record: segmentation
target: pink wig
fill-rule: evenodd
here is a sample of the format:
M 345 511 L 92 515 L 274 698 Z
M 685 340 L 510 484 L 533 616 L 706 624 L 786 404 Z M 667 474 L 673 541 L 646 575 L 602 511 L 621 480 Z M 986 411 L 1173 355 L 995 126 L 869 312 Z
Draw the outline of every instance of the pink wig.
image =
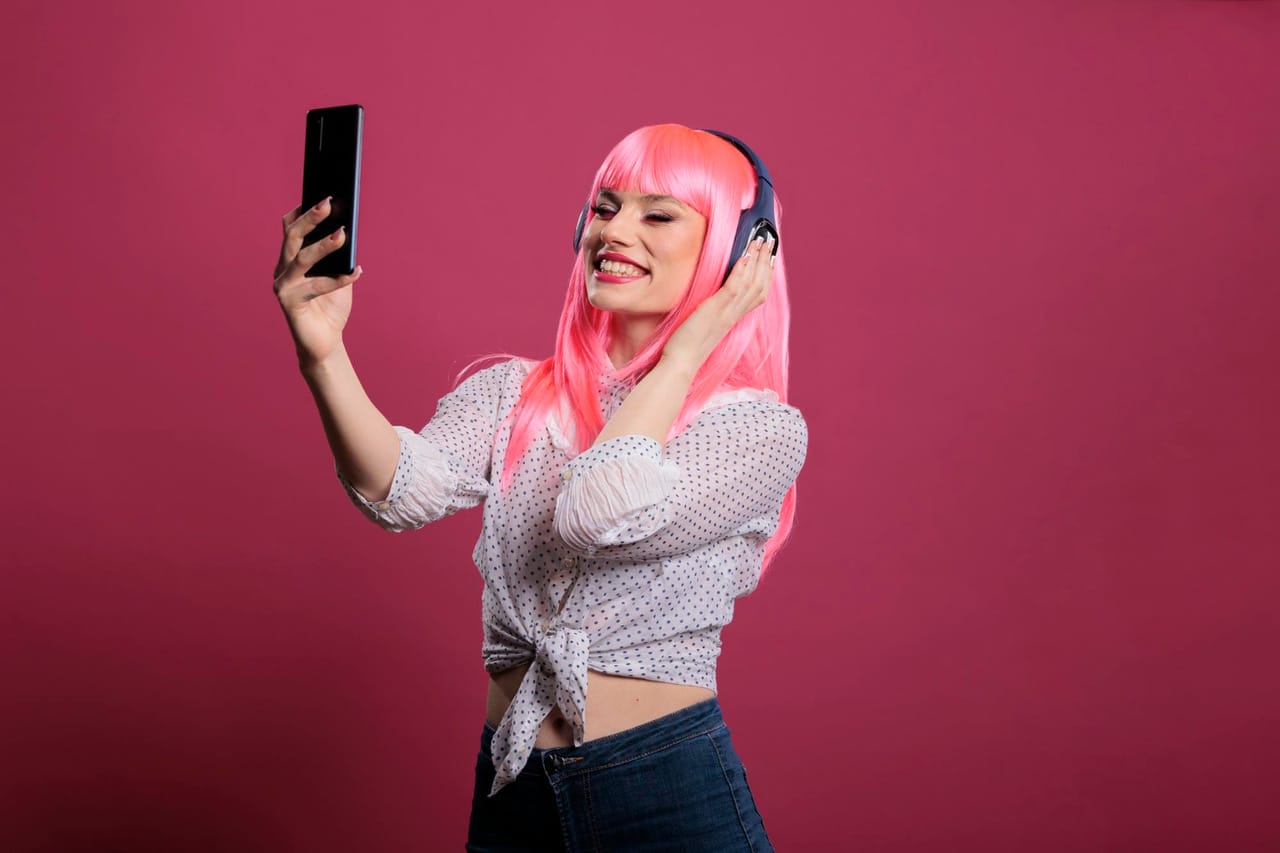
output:
M 685 297 L 663 320 L 646 346 L 625 366 L 612 373 L 617 378 L 638 380 L 657 364 L 668 338 L 703 300 L 716 292 L 723 281 L 741 211 L 753 204 L 756 182 L 751 164 L 732 144 L 712 134 L 674 124 L 640 127 L 616 145 L 597 172 L 588 197 L 594 199 L 602 187 L 647 194 L 667 194 L 677 198 L 707 218 L 703 248 Z M 579 453 L 590 447 L 604 426 L 598 407 L 599 364 L 606 359 L 612 333 L 609 313 L 592 306 L 587 297 L 585 275 L 588 263 L 580 250 L 573 264 L 553 355 L 534 366 L 523 385 L 520 399 L 512 413 L 513 427 L 499 488 L 509 489 L 517 464 L 554 409 L 574 419 Z M 714 350 L 698 372 L 667 438 L 668 442 L 686 428 L 714 392 L 738 388 L 770 388 L 787 403 L 790 314 L 782 239 L 767 301 L 740 319 Z M 765 545 L 765 568 L 791 531 L 797 494 L 793 484 L 784 499 L 778 529 Z M 775 196 L 775 221 L 781 237 L 781 211 Z

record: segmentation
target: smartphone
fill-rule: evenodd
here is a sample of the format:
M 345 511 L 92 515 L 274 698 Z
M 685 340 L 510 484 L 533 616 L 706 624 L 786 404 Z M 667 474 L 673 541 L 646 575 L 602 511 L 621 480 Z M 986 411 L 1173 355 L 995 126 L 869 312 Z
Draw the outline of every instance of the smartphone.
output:
M 306 148 L 304 162 L 302 208 L 308 210 L 327 196 L 332 196 L 330 215 L 304 238 L 303 247 L 308 246 L 330 235 L 341 226 L 345 226 L 346 238 L 342 246 L 324 257 L 307 271 L 307 277 L 344 275 L 354 272 L 356 260 L 361 154 L 364 110 L 359 104 L 310 109 L 306 117 Z

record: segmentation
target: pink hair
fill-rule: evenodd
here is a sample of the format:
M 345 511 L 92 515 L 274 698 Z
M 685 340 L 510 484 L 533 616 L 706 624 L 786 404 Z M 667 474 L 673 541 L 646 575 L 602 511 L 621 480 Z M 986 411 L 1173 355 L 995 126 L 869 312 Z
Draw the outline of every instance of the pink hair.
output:
M 674 196 L 706 217 L 706 236 L 692 280 L 682 301 L 665 317 L 646 346 L 627 365 L 612 372 L 615 378 L 640 380 L 657 362 L 669 337 L 702 301 L 722 285 L 740 213 L 754 202 L 756 178 L 748 159 L 728 142 L 712 134 L 674 124 L 641 127 L 616 144 L 595 175 L 589 197 L 594 200 L 601 187 Z M 584 252 L 580 251 L 574 261 L 553 355 L 533 367 L 523 384 L 520 399 L 509 417 L 514 423 L 499 488 L 509 489 L 517 465 L 535 436 L 545 428 L 548 414 L 558 406 L 574 419 L 578 452 L 589 448 L 604 426 L 597 398 L 600 364 L 606 361 L 612 333 L 609 313 L 593 307 L 586 296 Z M 666 440 L 683 432 L 715 391 L 739 388 L 768 388 L 787 403 L 790 313 L 784 259 L 781 239 L 767 301 L 740 319 L 709 356 L 696 375 Z M 788 537 L 794 520 L 796 492 L 794 484 L 784 498 L 778 529 L 765 545 L 764 568 Z M 775 222 L 781 235 L 780 207 L 775 197 Z

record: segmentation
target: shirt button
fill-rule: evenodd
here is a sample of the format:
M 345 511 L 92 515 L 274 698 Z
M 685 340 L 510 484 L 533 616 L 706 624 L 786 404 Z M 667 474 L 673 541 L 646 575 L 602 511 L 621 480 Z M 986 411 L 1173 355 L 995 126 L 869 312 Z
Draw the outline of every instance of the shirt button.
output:
M 389 502 L 384 500 L 378 502 L 373 505 L 376 510 L 381 511 L 385 510 L 389 508 L 390 504 Z
M 577 558 L 571 555 L 569 556 L 565 556 L 562 561 L 564 566 L 571 568 L 575 567 L 577 564 Z
M 561 475 L 561 479 L 566 482 L 572 478 L 574 470 L 567 468 L 562 471 Z

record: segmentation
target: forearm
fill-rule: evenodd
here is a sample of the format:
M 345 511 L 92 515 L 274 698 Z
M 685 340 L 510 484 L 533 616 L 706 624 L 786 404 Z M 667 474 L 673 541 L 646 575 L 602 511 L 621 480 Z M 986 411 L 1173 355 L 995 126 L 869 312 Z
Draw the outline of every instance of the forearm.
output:
M 625 435 L 643 435 L 653 438 L 662 445 L 666 444 L 668 434 L 683 405 L 696 371 L 677 361 L 664 358 L 639 382 L 600 433 L 594 444 L 598 445 L 610 439 Z
M 336 465 L 350 485 L 372 502 L 388 497 L 399 459 L 400 439 L 391 424 L 373 404 L 360 383 L 345 348 L 340 348 L 324 363 L 300 366 L 301 372 L 314 397 Z

